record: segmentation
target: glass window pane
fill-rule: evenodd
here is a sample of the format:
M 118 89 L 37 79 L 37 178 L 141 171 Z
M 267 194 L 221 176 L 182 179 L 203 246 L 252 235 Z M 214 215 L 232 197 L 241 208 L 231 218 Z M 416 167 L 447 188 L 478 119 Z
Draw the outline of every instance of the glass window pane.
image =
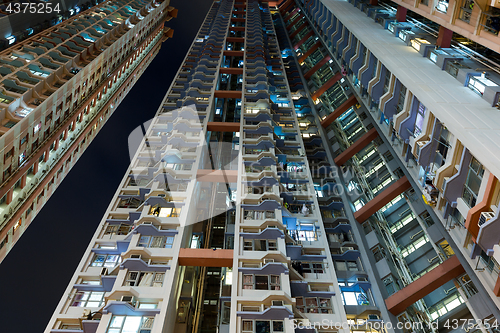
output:
M 142 317 L 138 316 L 127 316 L 124 322 L 124 325 L 122 331 L 124 333 L 137 333 L 137 332 L 140 327 L 141 321 L 142 321 Z
M 122 325 L 124 320 L 125 316 L 114 316 L 111 321 L 110 327 L 113 328 L 121 328 Z
M 482 179 L 481 178 L 477 176 L 475 172 L 469 171 L 469 173 L 467 181 L 467 185 L 477 197 L 481 183 Z
M 355 293 L 353 292 L 343 292 L 344 299 L 345 305 L 358 305 L 357 299 Z
M 243 321 L 243 331 L 253 331 L 253 322 L 251 321 Z
M 315 298 L 306 298 L 306 306 L 317 306 L 317 299 Z
M 103 260 L 107 257 L 104 255 L 96 255 L 94 258 L 92 265 L 93 266 L 102 266 L 102 263 L 105 261 Z
M 101 300 L 103 296 L 103 292 L 92 292 L 92 294 L 90 296 L 89 300 L 94 301 L 99 301 Z
M 99 302 L 94 301 L 91 301 L 87 302 L 86 306 L 89 307 L 98 307 L 102 304 Z
M 256 289 L 264 290 L 268 290 L 268 276 L 255 276 L 255 281 Z
M 270 333 L 270 322 L 268 321 L 256 321 L 255 324 L 256 324 L 256 328 L 255 332 L 258 333 Z
M 273 332 L 283 332 L 284 330 L 284 328 L 283 321 L 273 321 Z

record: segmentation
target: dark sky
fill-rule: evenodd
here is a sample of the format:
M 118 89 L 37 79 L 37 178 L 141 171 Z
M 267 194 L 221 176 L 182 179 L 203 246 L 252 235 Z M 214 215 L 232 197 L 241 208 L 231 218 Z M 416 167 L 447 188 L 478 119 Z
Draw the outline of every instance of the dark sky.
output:
M 101 219 L 129 164 L 127 140 L 130 132 L 139 125 L 153 117 L 188 50 L 212 2 L 211 0 L 172 0 L 170 5 L 179 9 L 178 16 L 166 24 L 175 30 L 173 38 L 166 41 L 155 59 L 130 92 L 38 215 L 0 266 L 0 295 L 1 333 L 34 333 L 43 332 Z

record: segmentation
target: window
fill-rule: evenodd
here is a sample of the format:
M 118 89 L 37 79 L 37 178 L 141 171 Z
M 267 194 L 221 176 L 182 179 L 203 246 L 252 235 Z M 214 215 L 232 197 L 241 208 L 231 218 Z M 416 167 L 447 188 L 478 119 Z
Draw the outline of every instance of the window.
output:
M 436 7 L 437 10 L 444 13 L 447 13 L 447 11 L 449 4 L 449 0 L 438 0 Z
M 494 273 L 494 276 L 498 276 L 500 272 L 500 266 L 498 262 L 491 256 L 489 256 L 483 251 L 481 251 L 480 258 L 481 260 L 484 264 L 486 269 L 491 272 Z
M 94 291 L 78 291 L 75 295 L 71 306 L 80 307 L 100 307 L 104 302 L 104 292 Z
M 27 142 L 28 138 L 28 135 L 24 136 L 20 141 L 20 145 L 22 145 Z
M 329 314 L 333 314 L 332 304 L 331 303 L 331 299 L 327 298 L 305 297 L 296 297 L 296 305 L 299 312 L 304 313 L 312 313 Z
M 401 255 L 404 257 L 408 256 L 410 254 L 427 243 L 428 241 L 428 239 L 426 235 L 423 235 L 417 239 L 412 243 L 408 245 L 402 250 L 401 251 Z
M 7 123 L 3 125 L 4 127 L 11 128 L 15 126 L 16 124 L 16 122 L 10 121 L 7 122 Z
M 23 163 L 25 158 L 26 158 L 26 151 L 24 151 L 20 154 L 19 155 L 19 164 L 22 164 Z
M 391 161 L 392 159 L 393 161 L 393 156 L 391 152 L 389 151 L 388 151 L 382 155 L 384 156 L 384 157 L 387 162 Z
M 397 288 L 393 278 L 392 277 L 391 275 L 383 280 L 385 286 L 389 296 L 396 292 Z
M 38 76 L 46 77 L 50 74 L 48 73 L 32 69 L 30 69 L 30 72 Z
M 385 258 L 385 249 L 381 247 L 380 248 L 378 244 L 377 246 L 372 249 L 371 250 L 374 255 L 375 261 L 377 262 Z
M 172 236 L 141 236 L 138 242 L 137 246 L 139 246 L 149 248 L 172 248 L 174 237 Z
M 124 286 L 133 286 L 156 287 L 162 287 L 165 273 L 161 272 L 147 272 L 133 271 L 129 271 L 125 280 Z
M 152 207 L 150 212 L 149 215 L 155 215 L 159 217 L 179 217 L 179 216 L 181 212 L 181 207 L 176 208 L 168 207 L 162 207 L 162 208 L 158 206 L 159 207 Z
M 246 251 L 277 251 L 277 241 L 275 240 L 262 240 L 258 239 L 252 240 L 253 239 L 249 240 L 244 240 L 244 248 L 242 248 Z
M 41 122 L 38 123 L 38 124 L 34 126 L 34 130 L 33 131 L 35 135 L 40 129 L 41 127 Z
M 363 207 L 364 206 L 364 202 L 361 198 L 359 199 L 353 203 L 354 205 L 355 211 L 357 211 Z
M 484 173 L 484 168 L 480 162 L 476 159 L 472 157 L 469 167 L 466 183 L 464 184 L 464 188 L 462 197 L 464 201 L 468 204 L 468 206 L 472 208 L 476 205 L 477 197 Z
M 465 22 L 470 23 L 472 12 L 474 5 L 474 1 L 472 0 L 463 0 L 462 5 L 460 9 L 459 19 Z
M 398 103 L 396 107 L 396 114 L 403 110 L 406 96 L 407 88 L 403 85 L 401 83 L 401 86 L 398 99 Z
M 453 137 L 451 133 L 445 128 L 443 127 L 441 131 L 437 145 L 437 147 L 434 160 L 434 165 L 431 171 L 435 172 L 434 171 L 441 167 L 445 164 L 448 151 L 451 147 L 450 142 L 451 142 Z
M 457 292 L 429 308 L 428 310 L 432 320 L 435 320 L 441 316 L 445 315 L 448 312 L 454 309 L 464 302 L 458 292 Z
M 6 152 L 5 155 L 5 160 L 12 156 L 14 151 L 14 148 L 12 148 Z
M 275 218 L 275 212 L 273 211 L 259 211 L 249 210 L 245 210 L 244 212 L 245 220 L 250 220 L 254 219 L 256 220 L 260 220 L 268 218 Z
M 414 214 L 411 212 L 410 212 L 400 220 L 391 225 L 390 228 L 391 233 L 395 233 L 396 231 L 400 229 L 404 226 L 413 221 L 415 218 Z
M 151 332 L 153 325 L 154 317 L 127 316 L 126 316 L 113 316 L 111 320 L 108 328 L 107 333 L 147 333 Z
M 249 332 L 256 333 L 269 333 L 284 332 L 284 321 L 266 321 L 254 320 L 256 321 L 250 320 L 243 320 L 242 325 L 242 332 L 247 333 L 251 333 Z
M 479 25 L 483 26 L 484 30 L 491 34 L 498 35 L 498 33 L 500 29 L 500 10 L 496 8 L 491 7 L 489 11 L 487 12 L 483 12 L 483 14 L 486 18 L 486 19 L 484 23 Z
M 116 266 L 116 264 L 120 262 L 120 256 L 118 255 L 102 254 L 95 254 L 93 260 L 92 258 L 91 267 L 106 267 L 111 268 Z
M 370 303 L 367 296 L 365 292 L 360 292 L 342 291 L 342 297 L 344 306 L 345 305 L 370 305 Z
M 414 129 L 414 137 L 416 137 L 420 135 L 422 131 L 424 123 L 425 114 L 426 112 L 426 108 L 422 103 L 418 102 L 417 114 L 416 117 Z
M 315 263 L 316 262 L 302 262 L 301 264 L 303 273 L 310 273 L 323 274 L 324 272 L 324 267 L 323 263 L 319 262 Z
M 118 205 L 118 208 L 138 208 L 142 202 L 141 200 L 131 197 L 133 198 L 127 198 L 121 199 Z
M 342 271 L 359 271 L 358 266 L 356 261 L 335 261 L 335 266 L 337 270 Z
M 269 290 L 280 290 L 280 275 L 263 275 L 243 274 L 243 289 Z
M 404 196 L 402 195 L 397 196 L 397 197 L 387 204 L 382 208 L 381 207 L 381 212 L 384 212 L 389 208 L 404 198 Z M 403 177 L 398 177 L 401 178 Z
M 388 92 L 390 87 L 391 72 L 387 69 L 386 68 L 386 73 L 384 81 L 384 85 L 383 90 L 384 94 Z
M 315 227 L 314 223 L 300 223 L 299 225 L 299 229 L 297 233 L 298 235 L 298 240 L 303 241 L 316 241 L 317 239 L 316 227 Z

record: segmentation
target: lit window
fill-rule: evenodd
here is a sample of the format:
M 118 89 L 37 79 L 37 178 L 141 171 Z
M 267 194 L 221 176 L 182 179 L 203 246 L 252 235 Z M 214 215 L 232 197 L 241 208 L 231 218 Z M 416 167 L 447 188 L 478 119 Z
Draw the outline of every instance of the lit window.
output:
M 107 333 L 145 333 L 150 332 L 153 326 L 154 318 L 152 317 L 128 316 L 113 316 L 107 331 Z
M 124 284 L 124 286 L 133 286 L 154 287 L 162 287 L 165 273 L 161 272 L 148 272 L 132 271 L 128 271 Z
M 363 207 L 364 205 L 364 201 L 362 199 L 358 199 L 354 204 L 355 211 L 357 211 Z
M 120 256 L 118 255 L 99 254 L 95 254 L 90 266 L 93 267 L 106 267 L 111 268 L 115 267 L 117 263 L 119 263 L 120 259 Z
M 73 302 L 71 306 L 80 307 L 99 307 L 103 304 L 104 300 L 104 292 L 92 291 L 78 291 L 75 295 Z
M 138 242 L 137 246 L 149 248 L 172 248 L 174 237 L 172 236 L 141 236 Z

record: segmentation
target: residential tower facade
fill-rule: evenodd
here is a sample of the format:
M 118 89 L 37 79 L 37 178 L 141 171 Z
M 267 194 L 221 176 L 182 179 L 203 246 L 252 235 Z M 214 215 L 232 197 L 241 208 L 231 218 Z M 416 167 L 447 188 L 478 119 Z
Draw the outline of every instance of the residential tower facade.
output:
M 19 42 L 0 53 L 2 81 L 0 103 L 1 112 L 0 143 L 2 157 L 0 161 L 1 178 L 0 197 L 0 260 L 4 258 L 68 172 L 156 55 L 162 42 L 174 33 L 163 24 L 176 15 L 176 10 L 165 2 L 125 1 L 107 1 L 82 12 L 63 22 Z
M 461 38 L 422 23 L 394 4 L 321 0 L 298 1 L 288 0 L 276 5 L 256 0 L 215 0 L 178 72 L 144 137 L 131 133 L 131 143 L 137 142 L 138 150 L 45 332 L 270 332 L 415 332 L 460 331 L 496 332 L 499 315 L 498 210 L 500 187 L 498 183 L 498 100 L 497 69 L 491 59 L 460 44 Z M 459 318 L 467 322 L 454 327 Z

